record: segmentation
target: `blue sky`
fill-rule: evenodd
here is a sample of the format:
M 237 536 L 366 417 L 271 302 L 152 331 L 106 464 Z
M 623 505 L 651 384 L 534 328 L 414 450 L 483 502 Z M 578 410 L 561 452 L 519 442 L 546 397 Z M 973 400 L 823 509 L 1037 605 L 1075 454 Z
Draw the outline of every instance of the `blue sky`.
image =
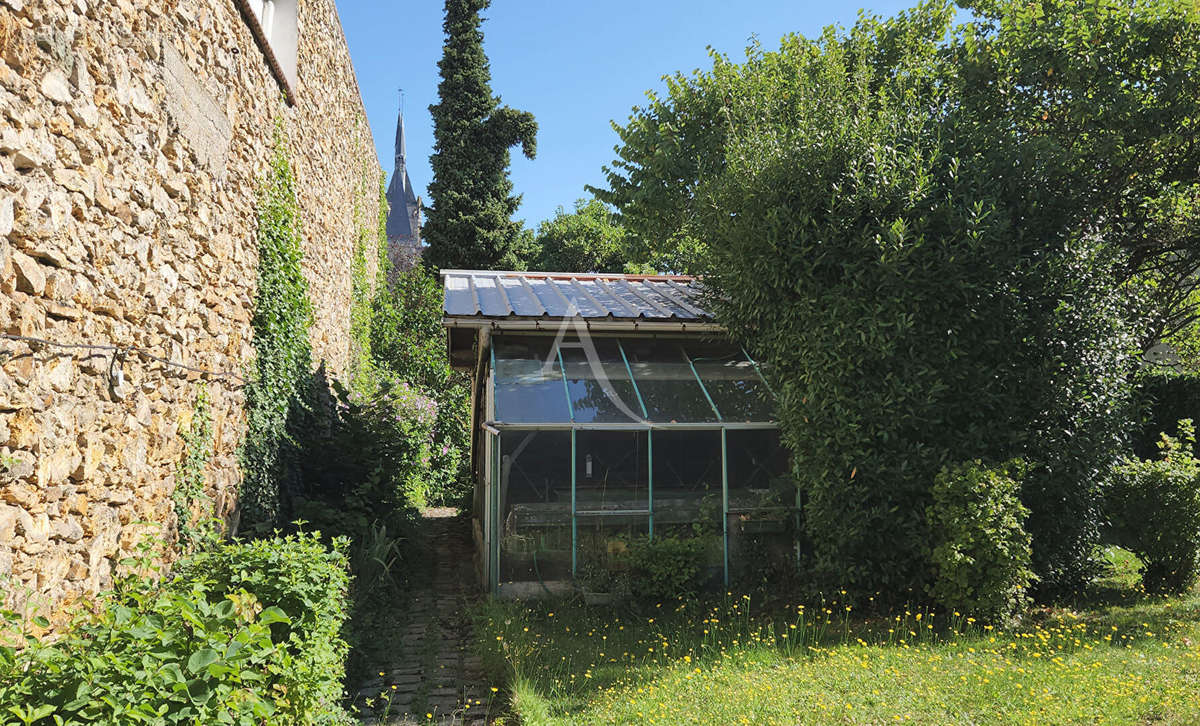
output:
M 483 25 L 485 48 L 491 63 L 493 92 L 507 105 L 534 113 L 539 124 L 537 159 L 529 162 L 514 149 L 512 171 L 515 192 L 523 194 L 523 205 L 516 216 L 532 227 L 585 194 L 584 184 L 603 185 L 602 166 L 612 161 L 617 140 L 609 121 L 625 122 L 633 106 L 643 103 L 647 89 L 662 89 L 662 75 L 709 66 L 706 47 L 740 58 L 752 34 L 770 49 L 789 31 L 814 36 L 827 24 L 852 25 L 860 6 L 852 3 L 773 0 L 609 0 L 605 2 L 549 0 L 493 0 Z M 431 178 L 429 159 L 434 139 L 428 106 L 436 101 L 443 7 L 442 0 L 339 0 L 337 4 L 382 165 L 391 173 L 399 87 L 405 89 L 408 169 L 416 191 L 422 195 Z M 870 10 L 887 16 L 914 4 L 915 0 L 866 0 Z

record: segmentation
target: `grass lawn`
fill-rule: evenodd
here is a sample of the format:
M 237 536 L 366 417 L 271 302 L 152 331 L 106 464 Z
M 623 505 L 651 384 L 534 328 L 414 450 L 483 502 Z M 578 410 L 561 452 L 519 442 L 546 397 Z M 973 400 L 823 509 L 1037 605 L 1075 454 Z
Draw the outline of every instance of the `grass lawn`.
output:
M 777 605 L 761 609 L 750 596 L 733 594 L 705 602 L 696 600 L 639 608 L 590 608 L 574 603 L 485 603 L 474 613 L 479 646 L 495 684 L 510 695 L 515 719 L 526 724 L 798 724 L 852 723 L 999 724 L 1121 723 L 1190 724 L 1200 722 L 1200 595 L 1173 598 L 1147 597 L 1133 589 L 1128 573 L 1116 568 L 1088 604 L 1040 609 L 1013 631 L 996 630 L 960 616 L 903 611 L 887 616 L 862 617 L 835 599 L 815 606 Z

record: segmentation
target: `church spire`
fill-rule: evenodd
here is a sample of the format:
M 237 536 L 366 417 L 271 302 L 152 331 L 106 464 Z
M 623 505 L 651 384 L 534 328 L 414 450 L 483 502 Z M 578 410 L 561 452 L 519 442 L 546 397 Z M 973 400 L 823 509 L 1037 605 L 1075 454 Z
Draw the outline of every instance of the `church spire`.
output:
M 401 92 L 401 98 L 400 107 L 398 115 L 396 135 L 394 148 L 395 150 L 395 161 L 398 168 L 403 168 L 406 152 L 404 117 L 403 115 L 404 109 L 403 92 Z
M 406 148 L 403 92 L 401 92 L 400 106 L 397 121 L 394 151 L 394 169 L 387 193 L 387 199 L 390 208 L 386 228 L 388 242 L 395 241 L 410 245 L 418 245 L 420 238 L 419 227 L 420 223 L 419 214 L 420 203 L 414 193 L 406 166 Z

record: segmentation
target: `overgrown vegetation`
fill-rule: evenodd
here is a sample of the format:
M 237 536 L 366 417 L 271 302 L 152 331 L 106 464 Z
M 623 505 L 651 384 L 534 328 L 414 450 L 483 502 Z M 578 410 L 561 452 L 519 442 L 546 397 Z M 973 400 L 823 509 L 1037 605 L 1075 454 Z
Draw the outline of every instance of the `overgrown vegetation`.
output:
M 466 396 L 459 381 L 452 379 L 440 337 L 440 289 L 432 276 L 420 269 L 388 274 L 385 189 L 363 182 L 360 196 L 377 192 L 381 204 L 377 218 L 364 220 L 361 199 L 352 265 L 350 363 L 346 382 L 330 380 L 323 366 L 313 372 L 307 334 L 312 315 L 300 266 L 300 231 L 287 148 L 280 129 L 277 133 L 275 154 L 259 201 L 260 280 L 254 319 L 256 359 L 254 380 L 247 389 L 248 432 L 243 449 L 243 524 L 265 530 L 299 514 L 318 523 L 328 532 L 354 537 L 368 532 L 374 522 L 397 534 L 411 518 L 409 507 L 458 498 L 464 454 Z M 322 457 L 297 457 L 299 450 L 326 451 Z M 375 276 L 370 274 L 372 259 L 377 260 Z
M 240 455 L 243 480 L 240 493 L 242 531 L 267 531 L 278 523 L 281 512 L 281 491 L 293 486 L 296 478 L 295 421 L 309 394 L 312 368 L 308 333 L 313 311 L 307 295 L 307 284 L 301 269 L 302 240 L 295 184 L 282 123 L 277 121 L 272 158 L 261 187 L 257 212 L 258 280 L 252 320 L 253 340 L 256 356 L 250 383 L 245 388 L 247 431 Z
M 1150 598 L 1123 590 L 1112 604 L 1054 607 L 1008 631 L 960 613 L 901 607 L 890 612 L 860 611 L 840 594 L 804 605 L 767 602 L 736 594 L 715 599 L 673 599 L 636 608 L 589 608 L 566 602 L 538 603 L 486 602 L 475 610 L 476 639 L 491 681 L 508 698 L 516 720 L 524 724 L 786 724 L 971 723 L 975 724 L 1190 723 L 1200 708 L 1194 681 L 1200 674 L 1200 599 L 1194 593 L 1174 599 Z
M 317 533 L 300 532 L 286 536 L 226 544 L 194 555 L 175 567 L 172 577 L 178 583 L 203 583 L 210 588 L 210 604 L 217 606 L 225 597 L 222 593 L 244 592 L 279 609 L 289 621 L 272 628 L 272 639 L 288 653 L 285 678 L 278 689 L 286 698 L 282 721 L 296 723 L 317 722 L 341 715 L 342 680 L 347 648 L 340 631 L 348 615 L 349 576 L 347 558 L 348 540 L 323 538 Z
M 436 404 L 426 476 L 419 493 L 421 501 L 432 504 L 468 503 L 471 493 L 469 477 L 470 437 L 470 390 L 466 376 L 450 370 L 441 322 L 442 289 L 439 279 L 421 266 L 393 274 L 390 286 L 378 292 L 373 302 L 372 351 L 378 367 L 396 380 L 404 382 Z
M 628 562 L 631 594 L 641 602 L 659 601 L 670 598 L 695 594 L 703 584 L 704 574 L 701 569 L 706 541 L 699 537 L 660 536 L 653 539 L 639 537 L 629 545 Z
M 18 643 L 0 642 L 0 723 L 44 726 L 157 724 L 352 724 L 340 703 L 345 644 L 338 634 L 346 615 L 347 574 L 344 541 L 328 549 L 311 533 L 245 543 L 234 543 L 184 558 L 166 581 L 156 585 L 146 557 L 110 592 L 100 596 L 95 613 L 84 608 L 59 640 L 42 641 L 23 628 L 48 625 L 41 617 L 27 622 L 14 613 L 4 613 L 4 626 L 24 635 Z
M 210 399 L 206 384 L 200 382 L 197 387 L 190 419 L 180 434 L 184 449 L 181 461 L 177 464 L 172 499 L 175 506 L 177 525 L 178 544 L 182 550 L 189 551 L 208 542 L 217 535 L 211 499 L 206 492 L 207 468 L 213 453 L 213 437 Z
M 371 348 L 372 329 L 373 325 L 372 303 L 376 290 L 386 283 L 386 231 L 380 232 L 377 219 L 366 220 L 362 208 L 367 184 L 364 172 L 364 179 L 356 205 L 354 217 L 358 226 L 351 267 L 352 279 L 350 318 L 350 365 L 349 378 L 355 391 L 365 395 L 371 395 L 374 375 L 374 363 Z M 379 184 L 381 191 L 379 198 L 380 209 L 386 209 L 386 191 L 381 178 Z M 376 262 L 376 276 L 369 276 L 369 263 L 373 258 Z M 386 213 L 377 216 L 386 222 Z
M 776 52 L 752 45 L 743 64 L 715 55 L 711 71 L 668 79 L 668 88 L 619 129 L 623 140 L 601 199 L 615 204 L 646 259 L 667 259 L 675 269 L 704 271 L 717 318 L 767 366 L 779 392 L 778 411 L 804 498 L 804 529 L 811 559 L 804 567 L 822 587 L 844 586 L 860 597 L 922 592 L 934 573 L 921 553 L 935 534 L 926 516 L 937 471 L 963 461 L 1022 458 L 1030 465 L 1020 492 L 1033 542 L 1033 567 L 1043 591 L 1079 588 L 1092 577 L 1104 481 L 1120 453 L 1130 413 L 1128 375 L 1148 328 L 1145 301 L 1126 285 L 1147 269 L 1185 271 L 1196 229 L 1200 150 L 1187 141 L 1200 115 L 1200 54 L 1194 9 L 1184 2 L 1090 3 L 1063 0 L 1035 5 L 1004 2 L 971 3 L 969 23 L 955 28 L 956 9 L 934 1 L 888 20 L 865 14 L 850 30 L 829 29 L 816 39 L 788 36 Z M 1174 297 L 1163 292 L 1148 307 L 1170 306 Z
M 1142 577 L 1146 589 L 1152 592 L 1183 592 L 1195 585 L 1200 571 L 1200 462 L 1193 456 L 1196 443 L 1192 420 L 1186 419 L 1179 422 L 1177 439 L 1163 433 L 1159 442 L 1160 458 L 1153 460 L 1129 459 L 1116 468 L 1107 497 L 1107 509 L 1113 538 L 1117 544 L 1137 554 L 1144 565 Z
M 365 532 L 372 520 L 386 517 L 392 512 L 413 506 L 424 505 L 429 473 L 433 463 L 434 429 L 436 421 L 436 403 L 408 383 L 383 377 L 376 383 L 378 390 L 368 398 L 357 394 L 335 381 L 333 385 L 333 405 L 322 415 L 327 426 L 323 433 L 311 433 L 306 445 L 332 451 L 352 451 L 354 455 L 332 455 L 309 462 L 305 470 L 305 499 L 298 514 L 338 533 Z

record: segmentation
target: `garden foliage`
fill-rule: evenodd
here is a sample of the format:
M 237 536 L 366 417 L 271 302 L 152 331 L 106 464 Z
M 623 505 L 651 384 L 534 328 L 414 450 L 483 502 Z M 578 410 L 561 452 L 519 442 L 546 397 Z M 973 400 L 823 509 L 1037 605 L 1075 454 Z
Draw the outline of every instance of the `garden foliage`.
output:
M 253 340 L 256 355 L 250 384 L 245 387 L 247 430 L 240 457 L 243 480 L 240 492 L 242 529 L 268 531 L 280 520 L 282 492 L 294 484 L 298 454 L 294 442 L 295 429 L 291 425 L 310 392 L 311 350 L 308 334 L 313 309 L 307 295 L 307 283 L 301 270 L 302 238 L 295 184 L 282 126 L 277 124 L 274 151 L 261 188 L 258 209 L 258 281 L 252 318 Z
M 512 195 L 512 184 L 508 177 L 509 149 L 519 143 L 527 159 L 535 157 L 537 124 L 532 114 L 500 105 L 490 86 L 490 69 L 484 49 L 480 13 L 487 8 L 491 0 L 446 0 L 444 30 L 446 37 L 440 66 L 439 101 L 429 107 L 434 123 L 435 148 L 430 160 L 434 178 L 429 186 L 431 205 L 427 208 L 423 236 L 428 245 L 422 257 L 433 268 L 522 269 L 531 239 L 520 223 L 510 219 L 519 205 L 520 197 Z
M 172 492 L 172 500 L 175 506 L 178 544 L 184 551 L 203 545 L 216 535 L 212 502 L 206 491 L 207 470 L 213 451 L 213 436 L 211 416 L 211 405 L 207 388 L 204 383 L 199 383 L 190 419 L 180 432 L 183 445 L 183 453 L 175 473 L 175 486 Z
M 1196 443 L 1192 421 L 1184 418 L 1178 425 L 1179 438 L 1174 438 L 1164 433 L 1160 435 L 1160 458 L 1152 460 L 1129 459 L 1117 468 L 1107 495 L 1107 509 L 1112 535 L 1117 544 L 1137 554 L 1144 566 L 1143 583 L 1148 591 L 1184 592 L 1195 584 L 1200 573 L 1200 464 L 1194 453 Z
M 351 724 L 340 704 L 345 644 L 337 634 L 346 616 L 347 573 L 343 542 L 328 550 L 312 535 L 300 534 L 282 538 L 232 544 L 182 560 L 175 574 L 161 586 L 144 577 L 130 576 L 100 599 L 96 614 L 84 610 L 61 638 L 52 642 L 26 636 L 22 650 L 0 643 L 0 723 L 46 726 L 136 724 Z M 10 613 L 5 616 L 6 626 L 21 626 L 20 618 Z
M 1020 482 L 1025 466 L 1021 461 L 1011 461 L 1001 466 L 987 467 L 977 460 L 941 470 L 935 478 L 927 516 L 933 537 L 929 558 L 934 574 L 928 594 L 947 611 L 960 611 L 986 619 L 1004 621 L 1017 614 L 1026 606 L 1033 575 L 1031 569 L 1031 540 L 1023 525 L 1029 512 L 1020 501 Z
M 659 536 L 654 538 L 637 538 L 629 545 L 628 560 L 631 594 L 642 602 L 658 602 L 696 594 L 703 582 L 702 561 L 706 541 L 698 537 Z
M 442 291 L 439 278 L 420 266 L 397 273 L 389 285 L 378 290 L 374 299 L 371 347 L 376 368 L 396 386 L 405 383 L 413 390 L 435 402 L 436 409 L 424 482 L 420 488 L 410 487 L 408 491 L 421 495 L 415 500 L 433 504 L 448 504 L 469 501 L 472 486 L 469 473 L 470 439 L 470 392 L 467 377 L 450 369 L 441 321 Z
M 373 329 L 375 325 L 373 301 L 377 293 L 386 286 L 389 269 L 387 250 L 386 224 L 388 209 L 385 186 L 381 175 L 378 186 L 378 214 L 375 220 L 366 220 L 361 209 L 366 185 L 365 180 L 356 203 L 355 215 L 358 225 L 352 262 L 349 363 L 351 387 L 364 394 L 371 393 L 374 385 L 375 363 L 371 346 Z M 374 276 L 369 274 L 369 262 L 373 257 L 376 263 Z M 364 170 L 364 180 L 371 176 Z
M 628 263 L 630 254 L 627 235 L 611 210 L 597 200 L 578 199 L 572 213 L 565 213 L 560 206 L 553 219 L 543 221 L 539 226 L 535 238 L 536 255 L 531 264 L 532 269 L 547 271 L 608 273 L 635 272 Z
M 1135 397 L 1142 416 L 1136 421 L 1132 435 L 1134 456 L 1143 459 L 1155 458 L 1161 450 L 1162 432 L 1170 430 L 1181 419 L 1200 420 L 1200 372 L 1183 372 L 1164 369 L 1144 369 L 1135 376 Z M 1193 455 L 1200 455 L 1200 449 L 1193 448 Z
M 254 316 L 255 371 L 247 392 L 248 429 L 242 452 L 242 530 L 266 531 L 301 514 L 339 535 L 366 535 L 373 521 L 395 533 L 410 522 L 409 506 L 460 498 L 465 466 L 467 393 L 447 365 L 440 324 L 440 290 L 435 277 L 421 268 L 390 274 L 386 254 L 386 206 L 381 188 L 379 218 L 361 222 L 352 261 L 350 370 L 347 383 L 331 379 L 323 364 L 313 371 L 308 336 L 312 313 L 300 264 L 300 231 L 291 168 L 280 128 L 270 169 L 263 185 L 259 212 L 260 278 Z M 376 275 L 368 275 L 370 258 L 378 257 Z M 323 451 L 324 457 L 301 456 L 300 451 Z M 364 181 L 363 194 L 377 191 Z
M 975 2 L 967 24 L 955 27 L 956 10 L 934 1 L 887 20 L 865 15 L 849 30 L 829 29 L 815 40 L 789 35 L 773 53 L 753 44 L 741 65 L 715 54 L 711 71 L 668 79 L 667 92 L 630 117 L 602 199 L 616 205 L 637 243 L 682 269 L 704 270 L 716 316 L 768 367 L 775 381 L 785 442 L 794 451 L 813 572 L 824 586 L 846 586 L 857 593 L 922 591 L 934 574 L 921 554 L 932 535 L 926 514 L 936 473 L 961 461 L 1023 459 L 1029 464 L 1020 496 L 1028 509 L 1034 568 L 1045 588 L 1076 587 L 1088 578 L 1099 530 L 1102 483 L 1120 451 L 1129 410 L 1127 376 L 1140 339 L 1125 281 L 1174 250 L 1195 209 L 1200 149 L 1186 140 L 1200 115 L 1200 44 L 1195 43 L 1195 14 L 1184 3 L 1154 0 L 1129 4 L 1058 1 L 1046 3 Z
M 332 391 L 333 403 L 324 413 L 326 426 L 311 433 L 305 445 L 336 453 L 311 459 L 305 466 L 305 499 L 309 501 L 298 512 L 302 517 L 315 519 L 323 528 L 332 523 L 341 523 L 333 529 L 342 533 L 365 531 L 370 520 L 380 513 L 425 503 L 428 471 L 432 470 L 437 403 L 410 384 L 390 377 L 379 380 L 377 392 L 367 396 L 353 392 L 335 380 Z M 312 509 L 314 504 L 329 508 L 329 512 L 316 517 Z

